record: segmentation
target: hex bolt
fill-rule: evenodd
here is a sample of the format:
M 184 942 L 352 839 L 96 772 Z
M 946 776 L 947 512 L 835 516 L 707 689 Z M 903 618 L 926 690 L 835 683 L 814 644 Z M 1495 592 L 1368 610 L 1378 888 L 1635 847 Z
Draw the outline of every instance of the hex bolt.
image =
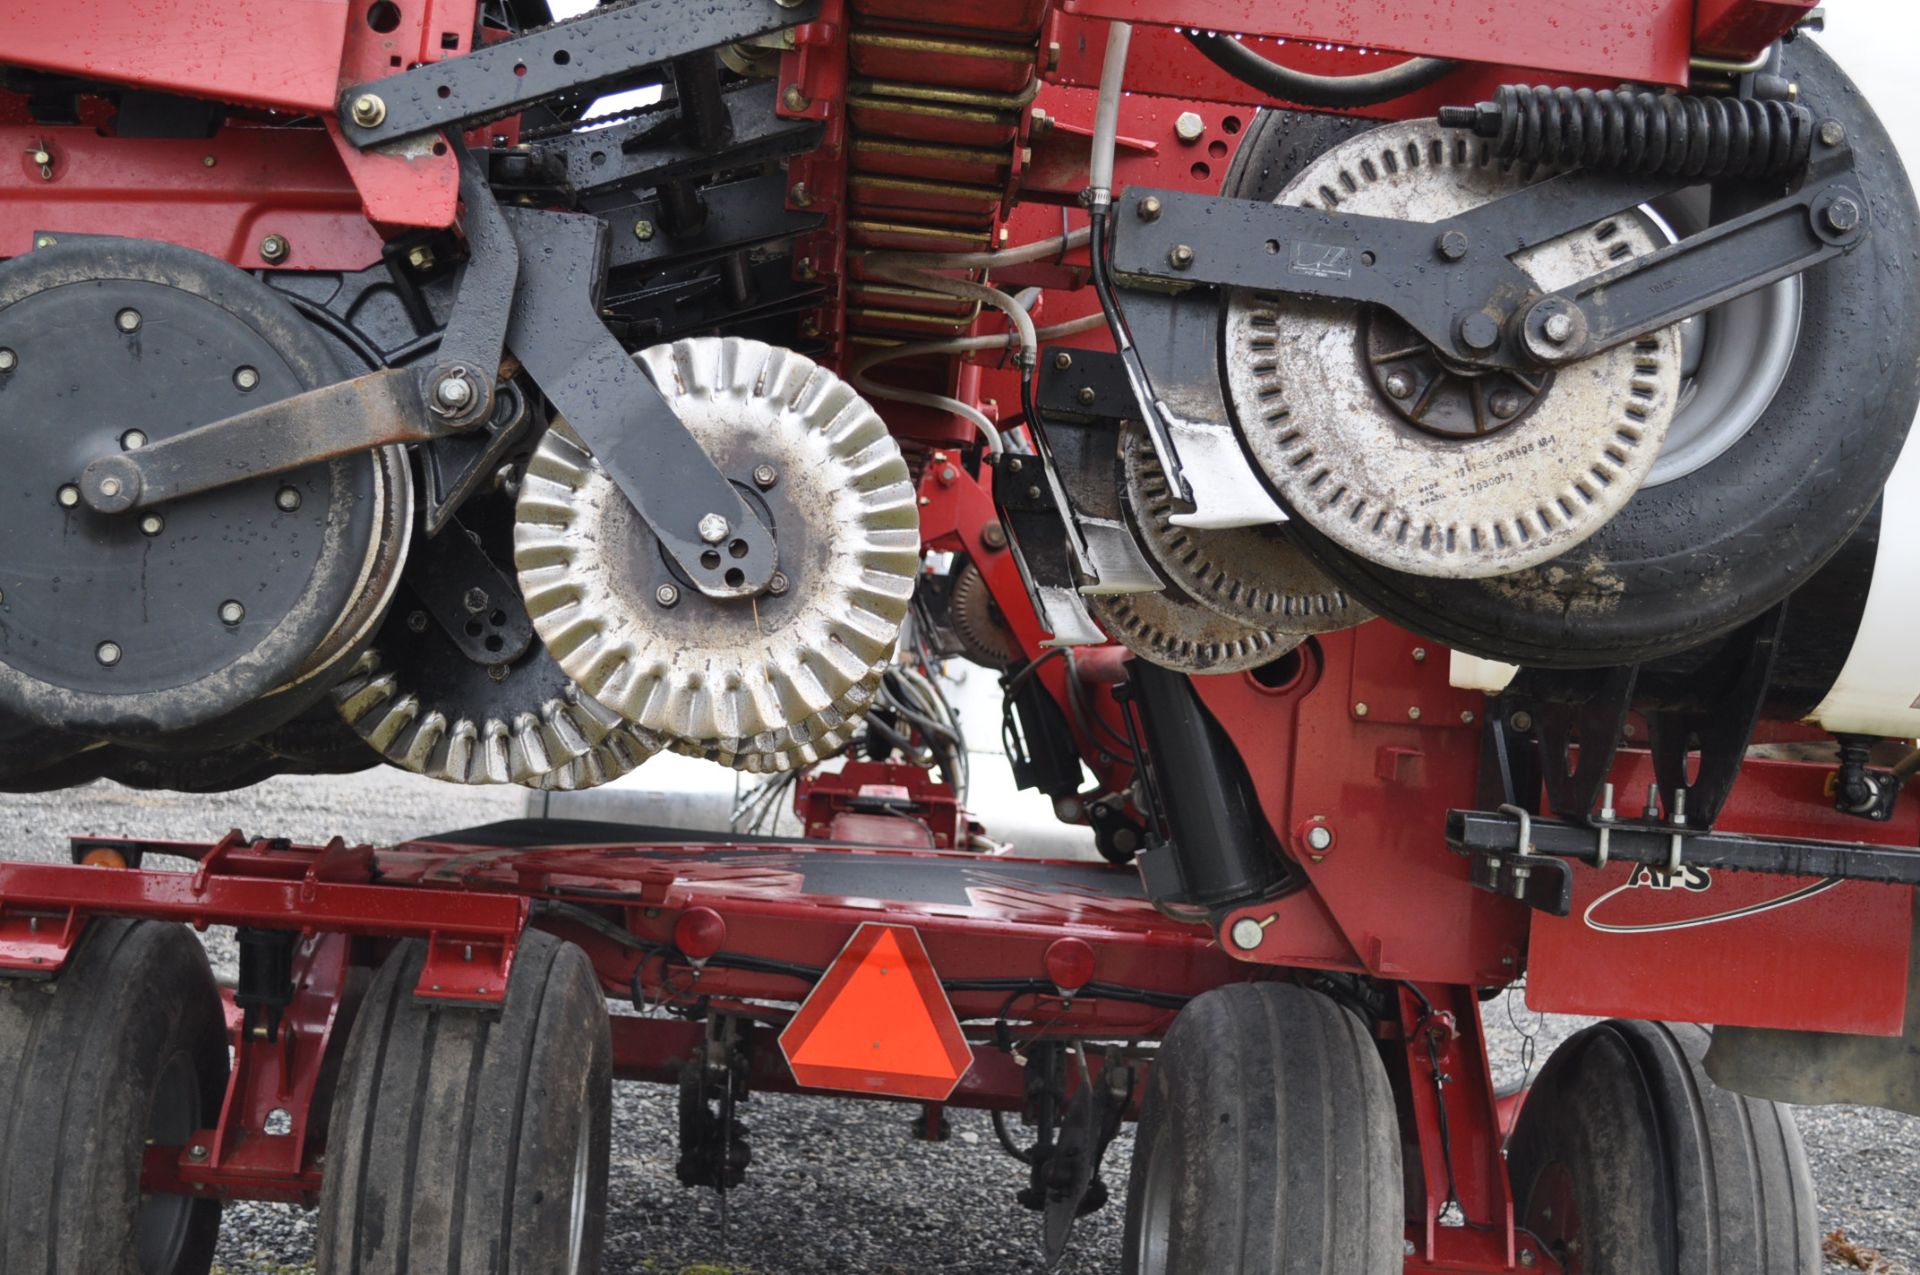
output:
M 1191 144 L 1199 141 L 1204 135 L 1206 127 L 1205 122 L 1198 113 L 1187 111 L 1177 116 L 1174 125 L 1176 137 L 1183 143 Z
M 122 657 L 122 649 L 117 643 L 110 641 L 103 641 L 96 647 L 96 659 L 101 665 L 109 667 L 116 665 Z
M 1309 828 L 1306 834 L 1306 842 L 1310 849 L 1316 852 L 1324 852 L 1330 849 L 1333 843 L 1333 834 L 1330 828 L 1319 824 L 1315 824 Z
M 1411 706 L 1408 710 L 1408 714 L 1409 720 L 1418 721 L 1422 716 L 1422 710 L 1417 706 Z
M 730 525 L 727 519 L 718 513 L 708 513 L 701 516 L 697 525 L 698 534 L 703 541 L 709 544 L 717 544 L 729 535 Z
M 245 618 L 245 608 L 238 600 L 227 600 L 220 605 L 219 612 L 219 617 L 223 623 L 229 626 L 236 626 Z
M 1469 241 L 1466 235 L 1458 230 L 1448 230 L 1440 236 L 1436 246 L 1439 254 L 1445 261 L 1454 262 L 1462 260 L 1468 253 Z
M 101 479 L 97 485 L 97 489 L 101 495 L 111 498 L 119 495 L 123 486 L 117 477 L 108 476 Z
M 463 604 L 468 612 L 476 614 L 488 609 L 489 597 L 485 590 L 478 587 L 472 587 L 467 590 L 463 598 Z
M 789 200 L 796 207 L 809 207 L 812 201 L 810 193 L 805 182 L 797 182 L 789 189 Z
M 1472 350 L 1483 352 L 1493 349 L 1499 342 L 1499 325 L 1493 317 L 1483 312 L 1476 312 L 1465 317 L 1460 323 L 1460 338 L 1463 345 Z
M 131 307 L 118 311 L 115 320 L 117 328 L 124 333 L 130 334 L 139 330 L 142 323 L 142 318 L 139 312 Z
M 60 487 L 56 494 L 57 501 L 62 507 L 69 508 L 76 507 L 80 501 L 81 495 L 77 485 L 67 484 Z
M 1554 344 L 1563 344 L 1573 337 L 1575 326 L 1572 316 L 1562 310 L 1555 310 L 1542 322 L 1542 334 Z
M 654 237 L 655 231 L 654 223 L 645 219 L 639 219 L 634 223 L 633 232 L 635 239 L 643 242 L 649 241 Z
M 1403 372 L 1397 371 L 1388 375 L 1384 382 L 1384 386 L 1388 394 L 1396 400 L 1403 400 L 1407 398 L 1413 393 L 1414 385 L 1413 380 Z
M 509 674 L 509 667 L 504 664 L 493 664 L 488 667 L 488 676 L 496 683 L 505 681 Z
M 1531 1268 L 1535 1266 L 1537 1262 L 1537 1257 L 1533 1250 L 1529 1249 L 1522 1249 L 1519 1255 L 1519 1264 L 1523 1267 Z
M 657 604 L 662 607 L 670 608 L 676 605 L 680 596 L 679 589 L 674 585 L 667 582 L 657 587 L 654 595 Z
M 1072 365 L 1072 359 L 1069 353 L 1062 351 L 1055 354 L 1053 358 L 1053 365 L 1056 370 L 1068 370 Z
M 1841 233 L 1848 233 L 1860 226 L 1861 210 L 1856 200 L 1842 195 L 1834 200 L 1825 208 L 1824 217 L 1827 225 L 1831 230 Z
M 797 112 L 806 110 L 810 104 L 810 99 L 800 84 L 796 83 L 787 87 L 782 98 L 783 104 L 787 110 Z
M 51 166 L 53 159 L 52 155 L 43 145 L 31 151 L 31 158 L 33 163 L 42 167 Z
M 138 429 L 129 429 L 121 436 L 120 443 L 124 450 L 136 450 L 144 447 L 147 443 L 148 439 L 144 432 Z
M 164 529 L 164 520 L 159 514 L 149 512 L 141 517 L 139 524 L 141 532 L 149 537 L 158 535 Z
M 208 1150 L 204 1145 L 198 1144 L 194 1144 L 189 1149 L 188 1154 L 190 1159 L 194 1161 L 205 1161 L 208 1157 Z
M 1369 705 L 1365 702 L 1357 702 L 1353 708 L 1353 712 L 1356 717 L 1366 717 L 1369 712 Z
M 1189 245 L 1181 244 L 1175 246 L 1169 253 L 1169 262 L 1175 269 L 1187 269 L 1192 265 L 1194 258 L 1194 251 Z
M 1846 138 L 1846 130 L 1839 120 L 1829 119 L 1822 123 L 1819 130 L 1819 137 L 1821 142 L 1828 147 L 1836 147 L 1842 144 Z
M 1244 951 L 1255 951 L 1262 943 L 1265 931 L 1260 922 L 1250 917 L 1242 917 L 1234 922 L 1229 931 L 1229 937 L 1235 946 Z
M 756 486 L 764 490 L 773 487 L 778 480 L 778 472 L 774 466 L 770 464 L 763 463 L 753 467 L 752 478 Z
M 1509 724 L 1514 731 L 1523 733 L 1530 731 L 1533 727 L 1533 720 L 1530 713 L 1523 709 L 1512 714 L 1509 720 Z
M 1522 406 L 1519 396 L 1510 390 L 1501 390 L 1495 392 L 1488 400 L 1489 411 L 1498 419 L 1507 420 L 1518 414 Z
M 351 105 L 350 112 L 353 122 L 361 128 L 375 128 L 385 121 L 387 109 L 382 98 L 374 94 L 368 93 L 357 96 Z
M 1137 206 L 1137 215 L 1142 222 L 1151 222 L 1156 220 L 1161 216 L 1163 205 L 1158 197 L 1149 195 L 1142 199 Z
M 770 576 L 767 585 L 767 591 L 774 596 L 784 595 L 790 587 L 790 582 L 785 573 L 777 571 Z
M 1096 394 L 1091 386 L 1079 389 L 1076 394 L 1076 401 L 1083 405 L 1090 406 L 1095 402 Z
M 302 501 L 301 493 L 297 489 L 290 486 L 282 486 L 276 493 L 275 501 L 277 508 L 284 512 L 294 512 L 300 508 Z
M 12 349 L 0 348 L 0 373 L 6 373 L 14 371 L 18 363 L 17 355 Z
M 415 633 L 425 632 L 429 624 L 429 617 L 424 610 L 414 610 L 408 614 L 406 622 L 408 629 Z
M 1018 473 L 1022 471 L 1023 467 L 1023 460 L 1017 456 L 1009 459 L 1007 463 L 1008 473 Z
M 982 544 L 990 550 L 999 550 L 1004 549 L 1007 543 L 1007 534 L 1003 525 L 997 521 L 986 523 L 981 529 L 980 536 Z
M 244 365 L 235 369 L 232 380 L 235 387 L 242 392 L 250 392 L 257 388 L 260 382 L 260 375 L 256 368 Z
M 1475 720 L 1475 714 L 1470 710 L 1463 710 L 1460 714 L 1460 719 L 1463 725 L 1471 725 Z
M 262 239 L 259 250 L 262 259 L 271 264 L 276 264 L 285 260 L 290 252 L 290 243 L 284 236 L 277 234 L 269 234 Z
M 457 414 L 470 407 L 474 396 L 474 387 L 462 371 L 455 370 L 437 379 L 434 388 L 435 405 L 449 414 Z

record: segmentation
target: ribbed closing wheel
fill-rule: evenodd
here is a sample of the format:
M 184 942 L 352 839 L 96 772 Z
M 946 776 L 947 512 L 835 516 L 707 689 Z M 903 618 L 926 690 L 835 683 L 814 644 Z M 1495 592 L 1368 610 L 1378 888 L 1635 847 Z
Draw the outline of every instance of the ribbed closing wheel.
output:
M 0 987 L 0 1271 L 55 1275 L 205 1275 L 212 1263 L 220 1216 L 219 1201 L 175 1195 L 141 1195 L 140 1181 L 145 1146 L 186 1146 L 195 1131 L 216 1123 L 229 1073 L 223 1011 L 203 948 L 183 925 L 117 920 L 94 921 L 63 972 L 51 983 L 17 980 Z
M 1385 1068 L 1365 1023 L 1324 996 L 1287 983 L 1236 984 L 1207 993 L 1180 1011 L 1156 1058 L 1135 1143 L 1128 1194 L 1122 1271 L 1129 1275 L 1396 1275 L 1403 1268 L 1404 1200 L 1398 1125 Z
M 607 1011 L 590 961 L 580 948 L 539 932 L 528 932 L 519 945 L 503 1008 L 490 1010 L 425 1005 L 413 997 L 425 958 L 425 945 L 410 942 L 395 950 L 375 979 L 353 1028 L 328 1131 L 328 1162 L 320 1206 L 318 1269 L 324 1275 L 581 1275 L 600 1270 L 610 1145 L 611 1051 Z
M 1371 608 L 1433 639 L 1488 657 L 1541 666 L 1599 666 L 1659 658 L 1726 634 L 1805 583 L 1844 541 L 1878 497 L 1920 403 L 1920 293 L 1913 266 L 1920 211 L 1889 136 L 1852 83 L 1812 38 L 1784 45 L 1784 69 L 1817 121 L 1838 121 L 1854 153 L 1857 185 L 1868 205 L 1870 236 L 1855 251 L 1801 274 L 1799 288 L 1779 287 L 1712 309 L 1684 340 L 1679 409 L 1649 479 L 1612 519 L 1568 553 L 1517 574 L 1470 580 L 1429 578 L 1378 567 L 1296 521 L 1303 542 L 1333 577 Z M 1354 120 L 1271 111 L 1250 125 L 1225 192 L 1241 198 L 1271 199 L 1320 154 L 1356 134 Z M 1701 219 L 1699 189 L 1654 210 L 1678 235 L 1741 211 L 1733 191 Z
M 1571 1275 L 1813 1275 L 1821 1269 L 1820 1235 L 1808 1163 L 1789 1108 L 1714 1087 L 1701 1067 L 1710 1036 L 1702 1027 L 1612 1020 L 1584 1029 L 1554 1050 L 1521 1109 L 1508 1153 L 1517 1224 L 1534 1233 Z

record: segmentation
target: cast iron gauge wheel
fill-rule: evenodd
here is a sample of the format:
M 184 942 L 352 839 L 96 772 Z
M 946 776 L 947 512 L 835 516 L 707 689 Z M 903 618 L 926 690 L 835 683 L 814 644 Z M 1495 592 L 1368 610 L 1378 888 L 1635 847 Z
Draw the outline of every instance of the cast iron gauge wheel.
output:
M 893 651 L 916 582 L 920 550 L 915 492 L 897 445 L 874 410 L 839 377 L 794 352 L 739 338 L 699 338 L 651 348 L 635 356 L 682 421 L 778 541 L 779 567 L 765 595 L 708 599 L 679 574 L 637 511 L 562 422 L 556 421 L 534 453 L 519 498 L 514 558 L 534 626 L 560 666 L 591 696 L 640 726 L 691 741 L 754 740 L 829 709 Z M 747 550 L 718 514 L 710 516 L 713 569 Z
M 1192 674 L 1220 674 L 1249 671 L 1284 656 L 1303 640 L 1305 635 L 1257 628 L 1230 619 L 1199 604 L 1171 586 L 1158 593 L 1087 595 L 1084 600 L 1091 615 L 1108 635 L 1145 660 L 1177 672 Z
M 203 254 L 162 243 L 82 237 L 0 263 L 0 390 L 10 431 L 6 487 L 0 491 L 0 539 L 9 547 L 0 568 L 0 710 L 49 726 L 133 743 L 217 723 L 279 688 L 299 683 L 312 658 L 346 623 L 378 552 L 383 520 L 380 464 L 369 453 L 346 457 L 146 509 L 113 515 L 96 514 L 77 496 L 80 473 L 92 459 L 117 449 L 133 449 L 340 378 L 327 343 L 284 299 L 243 272 Z M 276 709 L 289 717 L 302 706 L 294 696 Z M 324 686 L 307 677 L 304 692 L 317 698 Z
M 1920 403 L 1920 287 L 1913 265 L 1920 213 L 1893 144 L 1852 83 L 1812 38 L 1785 45 L 1785 69 L 1817 121 L 1836 121 L 1847 135 L 1869 211 L 1871 235 L 1857 250 L 1800 276 L 1798 313 L 1781 291 L 1750 304 L 1745 314 L 1709 311 L 1697 369 L 1691 371 L 1670 437 L 1674 465 L 1663 451 L 1649 480 L 1612 520 L 1576 549 L 1542 566 L 1495 580 L 1437 580 L 1385 569 L 1308 532 L 1302 540 L 1331 573 L 1373 608 L 1404 626 L 1460 649 L 1509 662 L 1556 667 L 1600 666 L 1657 659 L 1721 636 L 1775 604 L 1814 575 L 1876 502 Z M 1354 133 L 1354 122 L 1279 112 L 1252 125 L 1227 193 L 1270 199 L 1310 158 Z M 1774 384 L 1770 400 L 1759 407 L 1732 390 L 1747 383 Z M 1782 369 L 1778 326 L 1795 328 Z M 1746 333 L 1738 341 L 1716 338 L 1716 327 Z M 1723 377 L 1716 364 L 1731 357 L 1735 366 Z
M 473 1009 L 422 1004 L 413 995 L 424 965 L 426 946 L 418 941 L 400 944 L 375 977 L 351 1030 L 328 1128 L 328 1159 L 319 1212 L 318 1271 L 323 1275 L 591 1275 L 599 1270 L 604 1235 L 611 1125 L 611 1046 L 607 1010 L 591 962 L 581 948 L 531 929 L 520 940 L 502 1007 Z
M 1398 1120 L 1387 1074 L 1367 1025 L 1327 997 L 1289 983 L 1240 983 L 1205 993 L 1181 1010 L 1155 1059 L 1134 1144 L 1122 1255 L 1122 1275 L 1183 1275 L 1299 1271 L 1389 1275 L 1402 1270 L 1404 1195 Z
M 62 1275 L 137 1272 L 141 1275 L 206 1275 L 212 1265 L 221 1203 L 185 1195 L 145 1195 L 140 1188 L 146 1146 L 183 1147 L 219 1117 L 229 1073 L 224 1014 L 203 947 L 183 925 L 106 918 L 92 922 L 65 969 L 52 984 L 13 979 L 0 990 L 0 1109 L 10 1112 L 0 1188 L 0 1269 Z
M 1126 508 L 1139 539 L 1157 567 L 1194 601 L 1226 618 L 1251 627 L 1308 635 L 1351 627 L 1373 616 L 1324 575 L 1295 543 L 1284 524 L 1227 529 L 1190 528 L 1173 522 L 1178 509 L 1157 457 L 1143 429 L 1130 423 L 1122 432 L 1119 451 Z M 961 585 L 957 580 L 953 591 L 956 632 L 960 632 Z
M 1709 1272 L 1746 1275 L 1800 1275 L 1820 1269 L 1820 1232 L 1809 1167 L 1790 1109 L 1775 1102 L 1745 1097 L 1714 1086 L 1701 1065 L 1710 1038 L 1704 1028 L 1610 1019 L 1580 1031 L 1553 1051 L 1521 1108 L 1507 1154 L 1517 1226 L 1531 1233 L 1559 1259 L 1568 1275 L 1689 1275 Z

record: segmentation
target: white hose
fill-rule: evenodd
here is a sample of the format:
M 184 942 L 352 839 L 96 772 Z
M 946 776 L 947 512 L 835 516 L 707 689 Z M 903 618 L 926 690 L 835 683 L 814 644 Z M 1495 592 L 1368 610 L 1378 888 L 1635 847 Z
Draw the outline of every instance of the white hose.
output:
M 912 267 L 940 269 L 992 268 L 1028 264 L 1063 254 L 1088 243 L 1091 228 L 1081 227 L 1065 234 L 1006 249 L 967 252 L 929 253 L 895 250 L 860 253 L 862 259 L 876 266 L 898 265 Z
M 873 382 L 862 374 L 856 373 L 849 378 L 857 390 L 868 396 L 942 410 L 969 420 L 980 434 L 990 454 L 996 458 L 1004 454 L 1004 444 L 999 430 L 991 420 L 971 405 L 947 396 L 889 386 Z
M 961 354 L 1003 348 L 1008 344 L 1011 333 L 995 333 L 986 335 L 952 338 L 907 344 L 869 352 L 850 364 L 852 373 L 857 374 L 887 362 L 926 355 Z M 1105 326 L 1104 314 L 1096 312 L 1039 329 L 1034 333 L 1041 344 Z
M 1120 102 L 1131 33 L 1130 23 L 1112 22 L 1109 29 L 1097 101 L 1090 157 L 1090 186 L 1100 204 L 1107 202 L 1101 196 L 1111 191 L 1115 157 Z
M 986 284 L 950 277 L 918 268 L 869 261 L 870 268 L 876 273 L 895 281 L 994 306 L 1008 316 L 1019 336 L 1021 365 L 1030 368 L 1037 357 L 1037 335 L 1030 314 L 1015 298 L 1001 290 Z

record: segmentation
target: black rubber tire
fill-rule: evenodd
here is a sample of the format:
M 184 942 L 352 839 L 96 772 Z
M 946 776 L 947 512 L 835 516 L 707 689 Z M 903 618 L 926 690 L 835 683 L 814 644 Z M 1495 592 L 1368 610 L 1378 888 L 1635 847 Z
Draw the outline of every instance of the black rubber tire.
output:
M 1366 1024 L 1327 997 L 1292 984 L 1248 982 L 1207 992 L 1180 1011 L 1155 1060 L 1136 1138 L 1128 1190 L 1122 1271 L 1129 1275 L 1395 1275 L 1404 1267 L 1404 1199 L 1399 1128 L 1387 1074 Z
M 423 1005 L 412 997 L 427 951 L 419 942 L 404 944 L 385 962 L 369 990 L 351 1034 L 328 1132 L 328 1159 L 319 1214 L 318 1271 L 326 1275 L 577 1275 L 598 1271 L 604 1234 L 611 1123 L 611 1043 L 607 1009 L 590 961 L 579 947 L 533 930 L 520 941 L 503 1009 L 495 1011 Z M 576 1169 L 583 1144 L 586 1164 L 577 1262 L 573 1263 Z
M 1325 569 L 1371 608 L 1403 626 L 1464 651 L 1534 666 L 1608 666 L 1670 655 L 1727 633 L 1786 597 L 1814 574 L 1876 502 L 1920 403 L 1920 284 L 1914 262 L 1920 227 L 1913 191 L 1888 135 L 1848 78 L 1811 39 L 1786 45 L 1784 70 L 1818 120 L 1839 119 L 1846 128 L 1870 212 L 1871 238 L 1855 252 L 1806 272 L 1798 349 L 1777 396 L 1748 434 L 1717 459 L 1678 480 L 1642 490 L 1600 531 L 1568 553 L 1538 568 L 1488 580 L 1429 579 L 1388 570 L 1340 549 L 1296 518 L 1300 538 Z M 1355 134 L 1353 122 L 1275 112 L 1256 119 L 1229 176 L 1227 194 L 1270 200 L 1313 157 Z
M 1807 1159 L 1789 1108 L 1715 1087 L 1701 1067 L 1710 1035 L 1701 1027 L 1611 1020 L 1584 1029 L 1560 1045 L 1549 1058 L 1521 1109 L 1507 1155 L 1518 1224 L 1534 1231 L 1563 1261 L 1571 1250 L 1583 1275 L 1816 1275 L 1821 1266 L 1819 1225 Z M 1569 1198 L 1577 1218 L 1566 1217 Z
M 112 919 L 93 922 L 59 977 L 50 983 L 14 979 L 0 990 L 0 1241 L 0 1271 L 56 1275 L 205 1275 L 213 1260 L 221 1207 L 217 1200 L 179 1196 L 141 1198 L 139 1187 L 146 1139 L 182 1145 L 193 1131 L 217 1123 L 229 1070 L 224 1014 L 203 947 L 182 925 Z M 141 1222 L 156 1229 L 153 1247 L 143 1255 L 139 1241 Z

